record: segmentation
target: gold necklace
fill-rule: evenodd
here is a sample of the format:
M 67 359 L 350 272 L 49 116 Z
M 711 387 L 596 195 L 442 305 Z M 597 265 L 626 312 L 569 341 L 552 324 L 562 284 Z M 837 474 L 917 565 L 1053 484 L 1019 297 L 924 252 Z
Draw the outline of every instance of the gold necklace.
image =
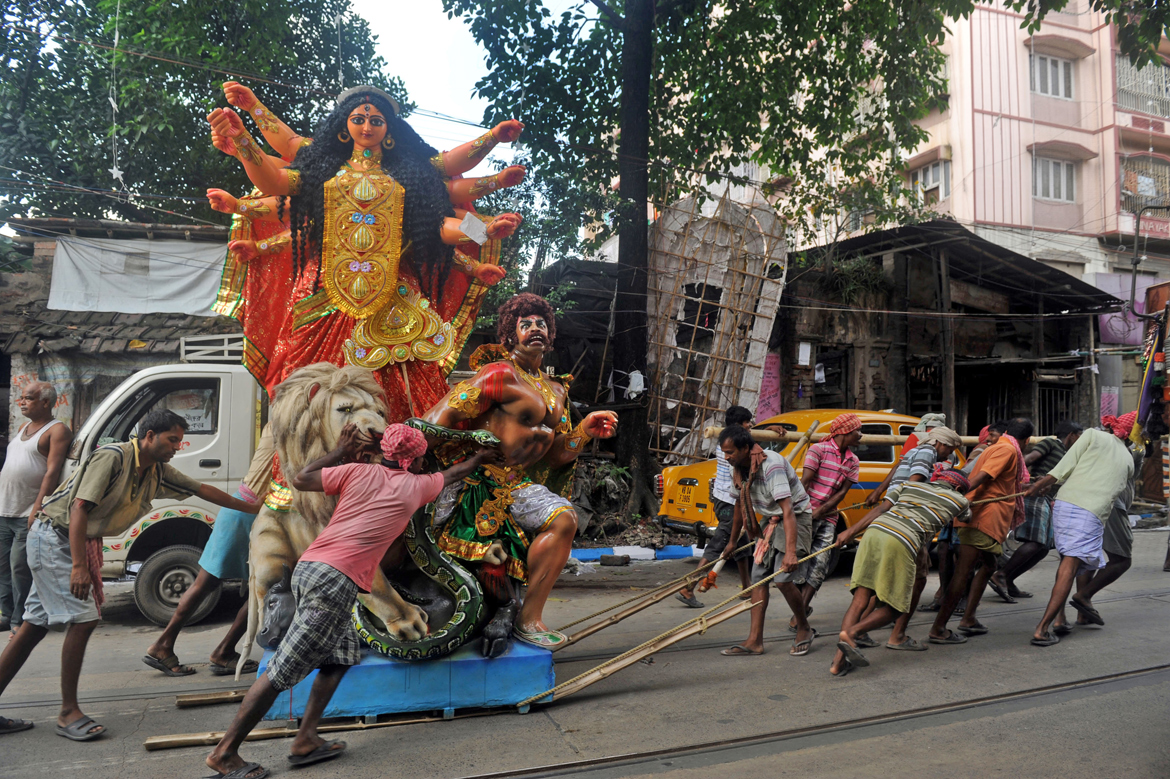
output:
M 360 150 L 355 146 L 347 164 L 353 169 L 369 171 L 368 170 L 381 167 L 381 150 L 377 148 Z
M 557 399 L 555 394 L 552 389 L 548 386 L 540 376 L 544 372 L 538 371 L 538 376 L 533 376 L 513 360 L 511 361 L 515 368 L 517 373 L 522 379 L 526 383 L 540 394 L 546 405 L 550 413 L 555 412 Z

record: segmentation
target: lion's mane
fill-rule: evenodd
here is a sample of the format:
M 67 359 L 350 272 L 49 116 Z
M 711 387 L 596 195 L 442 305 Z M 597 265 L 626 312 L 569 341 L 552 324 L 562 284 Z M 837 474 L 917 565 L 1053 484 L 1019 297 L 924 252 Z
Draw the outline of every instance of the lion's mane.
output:
M 278 455 L 281 471 L 288 481 L 306 465 L 331 451 L 337 441 L 326 440 L 325 421 L 332 408 L 336 394 L 343 389 L 352 387 L 370 394 L 385 409 L 384 392 L 370 371 L 356 366 L 338 367 L 326 361 L 299 368 L 277 387 L 270 413 L 275 447 Z M 317 492 L 302 492 L 293 490 L 293 508 L 312 524 L 323 527 L 329 522 L 336 499 Z

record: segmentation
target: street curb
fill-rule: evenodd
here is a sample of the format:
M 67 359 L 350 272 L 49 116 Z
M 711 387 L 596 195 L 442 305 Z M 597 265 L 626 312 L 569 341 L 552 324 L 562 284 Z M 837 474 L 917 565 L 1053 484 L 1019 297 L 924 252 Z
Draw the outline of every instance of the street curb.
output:
M 602 555 L 628 555 L 631 560 L 664 560 L 687 559 L 701 556 L 701 552 L 694 546 L 670 545 L 658 550 L 635 546 L 622 546 L 602 548 L 576 549 L 571 550 L 571 556 L 582 562 L 597 562 Z

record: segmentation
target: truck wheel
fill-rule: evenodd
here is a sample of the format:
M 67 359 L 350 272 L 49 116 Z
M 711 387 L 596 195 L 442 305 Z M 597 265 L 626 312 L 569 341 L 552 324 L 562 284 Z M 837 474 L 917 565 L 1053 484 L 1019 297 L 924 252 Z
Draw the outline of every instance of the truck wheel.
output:
M 152 554 L 140 568 L 135 579 L 134 592 L 135 603 L 143 615 L 159 626 L 166 626 L 174 612 L 184 592 L 192 586 L 200 570 L 198 562 L 202 553 L 199 548 L 187 545 L 175 545 L 166 547 Z M 193 612 L 186 625 L 195 624 L 207 617 L 219 602 L 222 592 L 222 584 L 217 584 L 214 590 L 208 594 Z

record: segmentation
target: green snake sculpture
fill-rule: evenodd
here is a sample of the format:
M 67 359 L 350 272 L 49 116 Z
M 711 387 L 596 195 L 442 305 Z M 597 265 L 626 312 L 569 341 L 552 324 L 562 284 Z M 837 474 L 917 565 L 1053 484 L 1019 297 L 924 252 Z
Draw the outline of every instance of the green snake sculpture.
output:
M 438 547 L 430 527 L 430 511 L 419 510 L 404 530 L 403 539 L 412 562 L 422 576 L 407 580 L 400 576 L 391 577 L 391 582 L 405 599 L 418 605 L 437 604 L 428 610 L 428 616 L 440 624 L 430 624 L 430 632 L 418 641 L 400 641 L 389 634 L 382 623 L 358 601 L 353 609 L 353 621 L 361 638 L 374 650 L 385 656 L 401 660 L 430 660 L 446 656 L 477 636 L 486 621 L 485 597 L 480 584 L 474 575 Z M 500 440 L 486 430 L 454 430 L 437 426 L 417 418 L 410 418 L 404 423 L 421 431 L 431 438 L 455 445 L 496 446 Z

